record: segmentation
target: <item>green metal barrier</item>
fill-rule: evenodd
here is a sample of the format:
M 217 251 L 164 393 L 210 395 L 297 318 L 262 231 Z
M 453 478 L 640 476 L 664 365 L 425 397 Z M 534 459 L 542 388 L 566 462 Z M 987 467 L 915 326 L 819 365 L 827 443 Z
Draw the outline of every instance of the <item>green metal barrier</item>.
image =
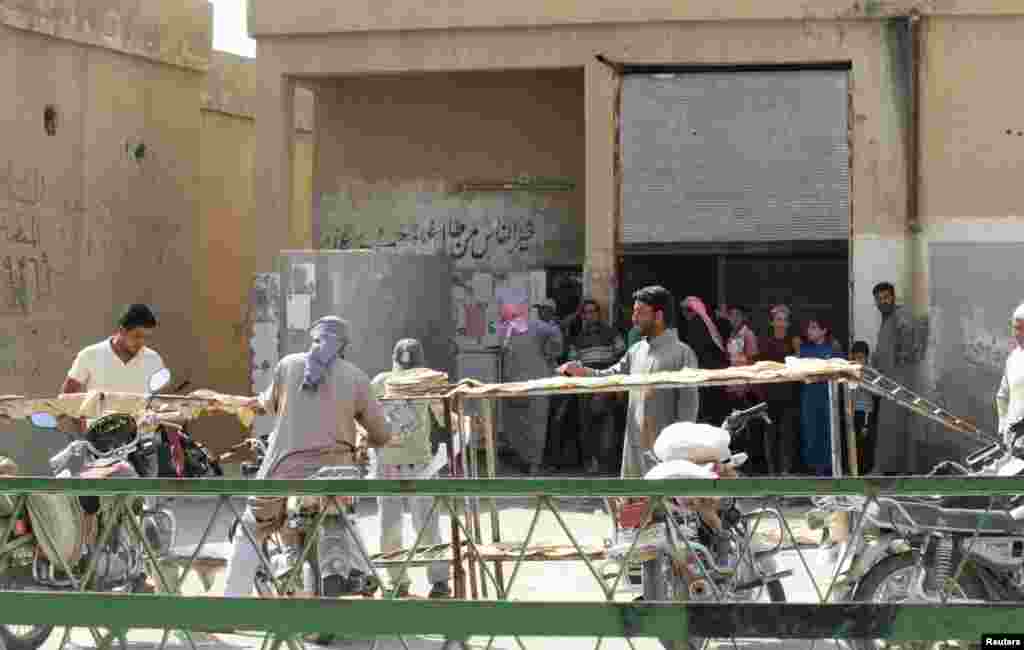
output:
M 835 604 L 822 597 L 822 604 L 792 603 L 679 603 L 585 602 L 450 601 L 221 598 L 176 595 L 119 595 L 85 592 L 0 592 L 0 622 L 11 624 L 57 624 L 72 627 L 105 627 L 118 632 L 135 628 L 180 629 L 226 628 L 264 631 L 281 639 L 314 632 L 388 638 L 410 634 L 439 634 L 463 639 L 474 636 L 564 636 L 685 639 L 690 635 L 716 638 L 741 637 L 917 640 L 980 639 L 983 634 L 1024 630 L 1024 603 L 933 605 L 911 604 Z M 754 497 L 829 495 L 876 496 L 965 495 L 1012 495 L 1024 492 L 1021 479 L 984 477 L 883 477 L 838 479 L 619 480 L 585 479 L 437 479 L 414 481 L 366 480 L 221 480 L 0 478 L 0 494 L 52 493 L 119 496 L 144 495 L 220 497 L 221 505 L 232 495 L 283 495 L 435 496 L 450 509 L 453 497 L 531 497 L 553 509 L 554 498 L 591 498 L 601 496 L 637 496 L 658 499 L 681 496 Z
M 958 477 L 791 478 L 677 479 L 653 481 L 637 479 L 464 479 L 388 480 L 168 479 L 104 479 L 0 478 L 0 494 L 46 493 L 74 495 L 214 496 L 237 495 L 270 496 L 325 496 L 336 495 L 371 496 L 527 497 L 538 496 L 587 498 L 605 496 L 667 497 L 676 496 L 741 497 L 848 495 L 852 496 L 1009 495 L 1024 493 L 1024 480 L 1011 477 Z
M 684 639 L 688 630 L 693 635 L 726 638 L 743 628 L 742 636 L 801 639 L 830 638 L 884 638 L 890 640 L 944 640 L 956 638 L 980 638 L 982 634 L 1020 629 L 1024 604 L 951 605 L 799 604 L 744 603 L 727 604 L 560 602 L 489 602 L 467 601 L 364 600 L 223 598 L 77 593 L 0 592 L 0 617 L 10 623 L 33 624 L 53 623 L 82 627 L 100 625 L 118 628 L 164 628 L 169 623 L 194 629 L 227 627 L 286 635 L 316 632 L 363 636 L 386 636 L 420 634 L 459 636 L 657 637 Z

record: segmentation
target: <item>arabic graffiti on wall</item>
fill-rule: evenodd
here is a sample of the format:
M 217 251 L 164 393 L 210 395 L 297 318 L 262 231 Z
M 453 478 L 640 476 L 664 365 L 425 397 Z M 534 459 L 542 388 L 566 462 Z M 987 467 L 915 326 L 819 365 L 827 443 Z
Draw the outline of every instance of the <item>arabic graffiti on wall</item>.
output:
M 343 249 L 388 247 L 426 252 L 443 252 L 452 258 L 457 268 L 521 269 L 555 263 L 568 263 L 565 259 L 545 259 L 553 249 L 556 255 L 571 257 L 582 254 L 582 228 L 575 226 L 567 209 L 546 204 L 544 199 L 519 193 L 491 195 L 453 195 L 425 192 L 375 193 L 358 204 L 345 194 L 321 195 L 318 208 L 321 226 L 321 248 Z
M 56 220 L 53 213 L 45 207 L 47 192 L 46 178 L 36 169 L 21 169 L 11 162 L 0 167 L 0 314 L 29 314 L 39 301 L 54 297 L 56 272 L 51 256 L 52 252 L 44 249 L 43 226 Z

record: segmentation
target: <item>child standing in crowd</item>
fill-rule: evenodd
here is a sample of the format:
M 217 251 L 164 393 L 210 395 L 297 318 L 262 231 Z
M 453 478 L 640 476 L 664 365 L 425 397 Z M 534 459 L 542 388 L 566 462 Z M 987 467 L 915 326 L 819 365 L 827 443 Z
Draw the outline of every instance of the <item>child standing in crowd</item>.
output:
M 879 398 L 862 389 L 855 390 L 854 403 L 854 429 L 857 435 L 857 447 L 858 469 L 861 475 L 870 474 L 873 465 L 876 440 L 876 423 L 878 410 L 875 405 Z M 866 366 L 870 357 L 870 347 L 866 341 L 856 341 L 851 349 L 850 360 L 855 363 Z
M 805 466 L 817 476 L 832 476 L 832 445 L 830 427 L 831 423 L 827 382 L 803 384 L 801 400 L 801 457 Z M 805 324 L 803 341 L 800 348 L 800 358 L 830 359 L 836 356 L 833 345 L 830 340 L 830 329 L 825 321 L 819 318 L 811 318 Z

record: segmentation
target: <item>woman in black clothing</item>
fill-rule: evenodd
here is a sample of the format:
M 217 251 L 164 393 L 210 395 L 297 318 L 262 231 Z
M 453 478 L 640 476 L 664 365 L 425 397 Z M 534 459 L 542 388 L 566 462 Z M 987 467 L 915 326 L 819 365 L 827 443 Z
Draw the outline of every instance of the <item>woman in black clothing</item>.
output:
M 698 297 L 690 296 L 685 299 L 681 306 L 684 318 L 678 332 L 679 338 L 693 349 L 697 357 L 701 369 L 719 369 L 728 367 L 725 345 L 725 341 L 702 300 Z M 719 426 L 728 414 L 728 404 L 721 387 L 706 387 L 700 389 L 700 408 L 699 421 Z

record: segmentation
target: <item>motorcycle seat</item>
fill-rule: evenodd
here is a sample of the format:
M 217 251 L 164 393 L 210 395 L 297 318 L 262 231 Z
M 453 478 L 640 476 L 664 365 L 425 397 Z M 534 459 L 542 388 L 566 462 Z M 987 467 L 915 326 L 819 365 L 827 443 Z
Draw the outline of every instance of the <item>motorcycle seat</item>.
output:
M 1022 523 L 1014 520 L 1007 511 L 1006 503 L 998 499 L 986 514 L 989 504 L 989 497 L 926 497 L 924 498 L 899 498 L 898 502 L 906 512 L 919 526 L 930 529 L 972 532 L 978 527 L 985 533 L 999 532 L 1004 534 L 1021 529 Z M 887 501 L 878 504 L 870 508 L 870 516 L 880 525 L 887 528 L 891 525 L 906 525 L 910 523 L 896 505 Z
M 990 508 L 994 511 L 1006 509 L 1006 502 L 1008 498 L 998 496 L 994 498 L 982 495 L 975 496 L 945 496 L 940 499 L 940 507 L 945 508 L 979 510 L 984 511 Z
M 989 509 L 995 512 L 1009 509 L 1012 497 L 1000 496 L 992 497 L 981 495 L 964 496 L 960 495 L 947 495 L 932 497 L 913 497 L 900 500 L 906 504 L 912 504 L 929 507 L 935 507 L 943 509 L 964 510 L 974 510 L 985 511 Z

